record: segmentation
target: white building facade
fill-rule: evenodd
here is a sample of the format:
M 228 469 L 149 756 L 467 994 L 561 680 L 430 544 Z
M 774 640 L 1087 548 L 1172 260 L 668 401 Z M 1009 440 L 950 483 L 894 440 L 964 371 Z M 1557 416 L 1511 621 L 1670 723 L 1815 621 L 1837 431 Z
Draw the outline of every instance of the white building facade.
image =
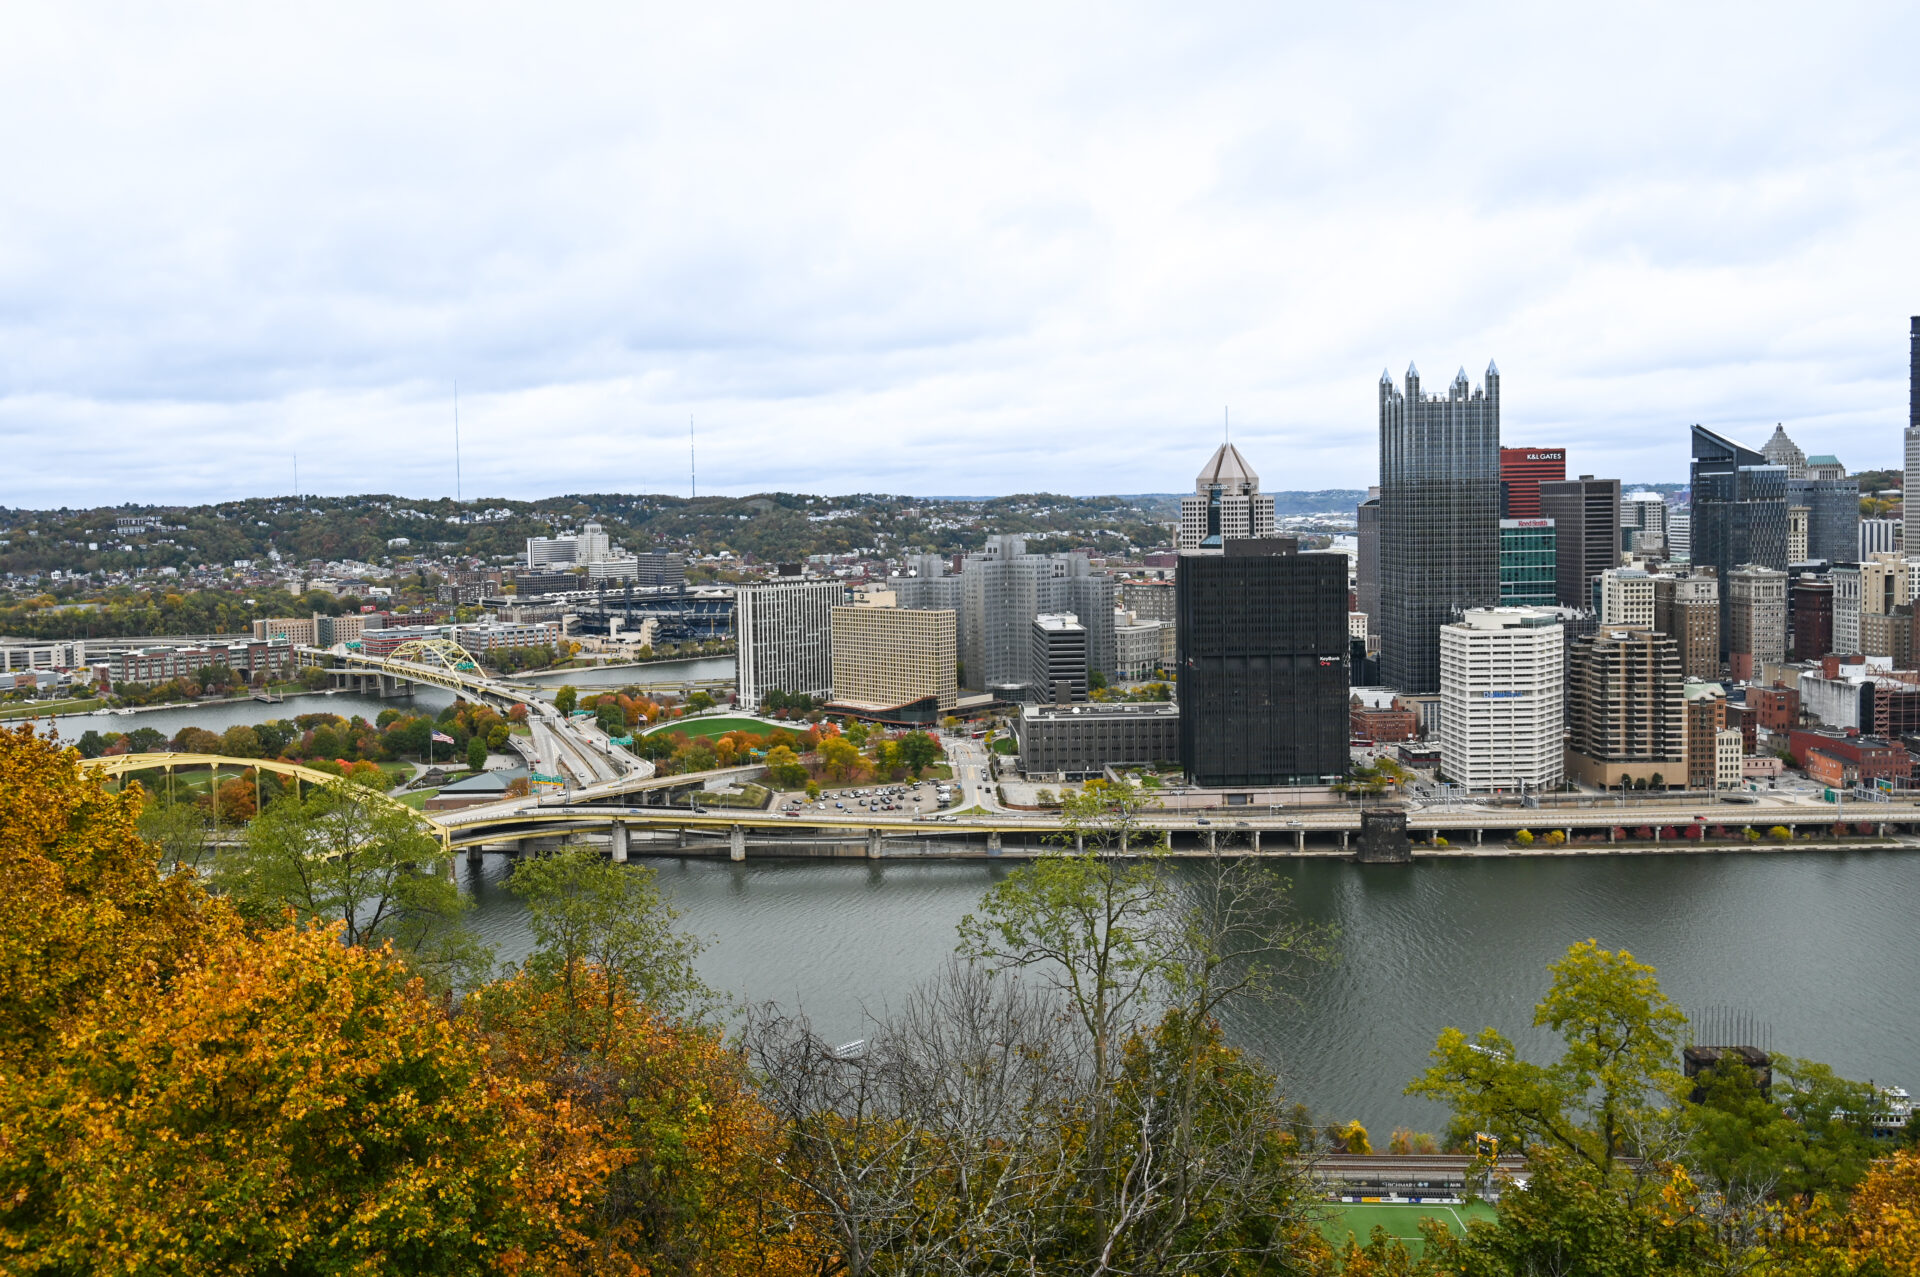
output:
M 832 609 L 843 601 L 844 587 L 837 581 L 786 580 L 738 587 L 735 612 L 737 688 L 741 704 L 756 708 L 771 690 L 823 697 L 831 695 L 833 675 L 831 652 Z
M 1602 575 L 1600 625 L 1651 628 L 1654 624 L 1654 583 L 1652 575 L 1644 570 L 1631 567 L 1606 570 Z
M 1441 767 L 1445 778 L 1474 792 L 1552 789 L 1563 782 L 1565 655 L 1563 629 L 1556 614 L 1541 608 L 1468 609 L 1459 620 L 1440 627 L 1440 719 Z

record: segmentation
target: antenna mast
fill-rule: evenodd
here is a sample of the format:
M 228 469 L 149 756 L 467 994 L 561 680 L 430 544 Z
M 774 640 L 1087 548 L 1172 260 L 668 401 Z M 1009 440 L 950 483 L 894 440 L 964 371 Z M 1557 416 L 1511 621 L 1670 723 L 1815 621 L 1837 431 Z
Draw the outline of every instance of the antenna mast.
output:
M 455 378 L 454 387 L 454 424 L 456 475 L 456 503 L 463 503 L 460 458 L 460 442 L 458 408 L 458 384 Z
M 689 424 L 690 494 L 690 500 L 697 497 L 697 473 L 695 461 L 694 419 L 690 413 Z
M 296 499 L 299 495 L 298 460 L 297 448 L 293 453 L 294 486 Z
M 1230 412 L 1228 407 L 1223 406 L 1223 442 L 1230 443 Z

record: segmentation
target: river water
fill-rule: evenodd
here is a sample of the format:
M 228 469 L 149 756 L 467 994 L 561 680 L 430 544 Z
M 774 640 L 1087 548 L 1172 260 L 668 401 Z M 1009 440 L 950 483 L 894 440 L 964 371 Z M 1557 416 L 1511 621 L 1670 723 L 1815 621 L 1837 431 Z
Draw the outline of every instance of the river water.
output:
M 1438 1105 L 1403 1095 L 1442 1027 L 1498 1027 L 1528 1051 L 1547 1043 L 1529 1024 L 1549 981 L 1546 965 L 1588 936 L 1656 965 L 1664 991 L 1685 1007 L 1738 1006 L 1769 1027 L 1776 1051 L 1827 1061 L 1849 1077 L 1920 1085 L 1920 933 L 1912 919 L 1920 894 L 1920 851 L 1462 859 L 1409 866 L 1362 866 L 1327 860 L 1284 862 L 1300 915 L 1338 928 L 1337 959 L 1296 982 L 1293 1003 L 1237 1010 L 1228 1019 L 1229 1036 L 1279 1070 L 1290 1094 L 1327 1118 L 1359 1118 L 1379 1137 L 1397 1124 L 1439 1132 L 1447 1115 Z M 652 860 L 660 885 L 708 947 L 698 964 L 705 980 L 741 999 L 804 1006 L 824 1035 L 837 1041 L 863 1037 L 862 1008 L 881 1011 L 938 969 L 955 944 L 955 927 L 1009 865 L 986 863 Z M 460 866 L 476 898 L 475 924 L 503 962 L 523 957 L 529 943 L 523 909 L 505 886 L 506 858 L 488 855 L 477 878 Z
M 1328 1117 L 1358 1117 L 1377 1133 L 1399 1124 L 1438 1131 L 1445 1115 L 1436 1105 L 1401 1095 L 1442 1026 L 1498 1027 L 1526 1047 L 1545 1043 L 1528 1025 L 1547 984 L 1546 964 L 1588 936 L 1656 965 L 1667 994 L 1687 1007 L 1740 1007 L 1768 1026 L 1777 1051 L 1825 1060 L 1846 1075 L 1920 1088 L 1920 850 L 1786 853 L 1461 859 L 1404 866 L 1361 866 L 1328 860 L 1284 861 L 1301 915 L 1339 929 L 1338 959 L 1297 982 L 1292 1004 L 1239 1010 L 1228 1021 L 1230 1036 L 1280 1070 L 1291 1094 Z M 707 981 L 746 1002 L 773 999 L 806 1008 L 829 1038 L 863 1037 L 862 1007 L 880 1011 L 937 970 L 955 943 L 955 926 L 1008 864 L 657 860 L 649 862 L 689 928 L 709 943 L 699 965 Z M 171 735 L 190 723 L 212 730 L 315 711 L 372 718 L 389 706 L 440 709 L 451 694 L 422 687 L 410 701 L 337 694 L 56 720 L 61 739 L 146 725 Z M 523 957 L 529 944 L 523 910 L 503 885 L 506 859 L 489 854 L 477 878 L 460 868 L 476 898 L 475 924 L 504 962 Z M 545 681 L 595 687 L 725 676 L 733 661 L 725 657 L 624 670 L 574 671 Z
M 187 726 L 197 726 L 218 733 L 235 724 L 251 724 L 310 713 L 332 713 L 347 717 L 360 716 L 372 721 L 383 708 L 413 708 L 437 713 L 452 701 L 452 693 L 428 685 L 415 686 L 413 698 L 381 699 L 367 695 L 343 692 L 288 696 L 282 704 L 245 701 L 160 708 L 127 714 L 61 716 L 53 720 L 62 741 L 73 742 L 88 730 L 123 733 L 149 726 L 171 737 Z M 668 685 L 732 677 L 735 658 L 725 656 L 655 663 L 637 667 L 568 670 L 548 675 L 519 676 L 551 692 L 568 683 L 578 688 Z
M 686 683 L 734 678 L 735 657 L 727 655 L 686 660 L 657 662 L 634 666 L 595 667 L 515 676 L 520 680 L 534 683 L 544 689 L 556 690 L 563 685 L 572 685 L 577 689 L 656 685 L 673 687 Z

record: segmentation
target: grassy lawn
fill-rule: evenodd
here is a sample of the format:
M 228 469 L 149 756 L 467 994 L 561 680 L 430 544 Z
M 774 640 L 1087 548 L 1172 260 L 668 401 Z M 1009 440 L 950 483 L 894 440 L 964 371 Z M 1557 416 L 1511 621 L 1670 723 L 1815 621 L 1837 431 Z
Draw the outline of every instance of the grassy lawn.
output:
M 423 810 L 427 800 L 440 792 L 438 788 L 429 788 L 416 791 L 412 791 L 396 796 L 398 801 L 416 810 Z
M 805 728 L 804 724 L 798 729 L 775 729 L 751 719 L 728 716 L 683 720 L 670 720 L 645 731 L 644 735 L 683 733 L 690 739 L 703 738 L 716 738 L 731 731 L 745 731 L 759 736 L 775 730 L 790 730 L 797 737 Z
M 1003 736 L 993 741 L 990 747 L 994 753 L 1006 756 L 1017 754 L 1017 744 L 1013 738 Z
M 1337 1251 L 1344 1248 L 1350 1235 L 1364 1245 L 1376 1225 L 1384 1228 L 1388 1235 L 1402 1241 L 1416 1258 L 1423 1253 L 1424 1243 L 1419 1231 L 1419 1222 L 1426 1218 L 1438 1218 L 1457 1236 L 1464 1236 L 1469 1219 L 1494 1220 L 1495 1210 L 1482 1202 L 1461 1205 L 1363 1204 L 1335 1203 L 1321 1225 L 1322 1235 Z

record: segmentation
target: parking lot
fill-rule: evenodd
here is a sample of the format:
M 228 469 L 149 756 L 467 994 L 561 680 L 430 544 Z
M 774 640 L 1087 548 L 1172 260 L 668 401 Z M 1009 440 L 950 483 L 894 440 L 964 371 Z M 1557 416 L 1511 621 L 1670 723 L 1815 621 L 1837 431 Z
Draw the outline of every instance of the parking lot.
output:
M 912 819 L 939 819 L 939 813 L 952 806 L 959 792 L 948 782 L 926 781 L 826 791 L 816 800 L 809 801 L 804 795 L 776 795 L 773 808 L 777 813 L 797 817 L 809 814 L 828 815 L 850 815 L 873 814 Z

